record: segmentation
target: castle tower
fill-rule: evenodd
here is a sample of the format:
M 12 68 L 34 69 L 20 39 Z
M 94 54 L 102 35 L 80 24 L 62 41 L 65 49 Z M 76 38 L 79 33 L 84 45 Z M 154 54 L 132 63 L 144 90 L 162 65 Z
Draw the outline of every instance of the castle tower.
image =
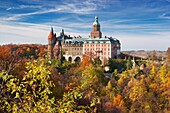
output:
M 56 42 L 53 48 L 53 54 L 55 59 L 59 59 L 59 55 L 61 54 L 62 47 L 61 49 L 61 41 L 56 41 Z
M 98 21 L 98 17 L 96 15 L 95 20 L 92 27 L 91 38 L 98 38 L 96 37 L 101 38 L 102 37 L 102 33 L 100 31 L 100 25 Z
M 60 34 L 60 36 L 64 36 L 64 29 L 62 27 Z
M 56 40 L 56 36 L 53 31 L 53 28 L 51 26 L 51 30 L 48 36 L 48 54 L 50 59 L 52 59 L 54 57 L 53 50 Z

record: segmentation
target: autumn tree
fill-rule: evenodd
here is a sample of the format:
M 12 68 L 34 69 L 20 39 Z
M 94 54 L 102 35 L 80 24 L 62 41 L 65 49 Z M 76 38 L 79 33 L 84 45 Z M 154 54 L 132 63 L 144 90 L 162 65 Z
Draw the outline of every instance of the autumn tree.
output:
M 157 54 L 155 50 L 154 50 L 151 55 L 151 60 L 155 61 L 156 59 L 157 61 Z
M 16 75 L 21 75 L 21 73 L 24 69 L 25 71 L 25 62 L 29 60 L 36 59 L 39 57 L 44 57 L 46 47 L 45 45 L 31 44 L 18 44 L 20 45 L 14 44 L 6 44 L 8 45 L 4 45 L 0 46 L 0 68 L 1 72 L 3 70 L 7 71 L 7 73 L 15 75 L 18 74 Z M 43 53 L 43 55 L 40 55 L 38 54 Z
M 110 67 L 110 72 L 114 72 L 115 68 L 118 72 L 122 72 L 126 70 L 126 61 L 125 61 L 121 59 L 114 59 L 110 58 L 108 62 L 108 66 Z
M 9 73 L 17 67 L 16 65 L 19 64 L 20 60 L 18 55 L 14 50 L 13 52 L 9 46 L 0 46 L 0 71 L 7 71 L 7 73 Z
M 102 64 L 102 62 L 99 57 L 96 57 L 95 59 L 94 57 L 93 64 L 97 66 Z
M 5 72 L 1 72 L 0 74 L 1 82 L 1 86 L 0 99 L 1 97 L 0 104 L 0 109 L 5 112 L 17 112 L 21 113 L 26 112 L 32 112 L 36 113 L 41 112 L 55 112 L 55 107 L 54 100 L 55 102 L 55 97 L 51 97 L 52 91 L 50 90 L 54 85 L 52 81 L 50 81 L 50 74 L 49 68 L 46 64 L 46 61 L 42 59 L 38 60 L 36 60 L 32 62 L 27 62 L 27 66 L 26 67 L 27 71 L 25 72 L 24 73 L 23 78 L 20 80 L 14 76 L 9 74 Z
M 85 69 L 85 67 L 90 65 L 91 63 L 92 65 L 92 57 L 87 55 L 84 55 L 81 63 L 81 68 L 84 69 Z
M 100 99 L 99 96 L 102 85 L 102 80 L 103 72 L 101 68 L 95 68 L 92 64 L 85 68 L 85 69 L 82 73 L 82 75 L 78 76 L 74 76 L 72 77 L 74 78 L 70 77 L 76 81 L 78 79 L 80 80 L 76 82 L 70 82 L 70 83 L 66 85 L 66 88 L 67 92 L 65 92 L 62 99 L 58 101 L 58 112 L 69 112 L 67 113 L 74 112 L 97 112 L 97 110 L 99 110 Z
M 132 68 L 132 62 L 130 58 L 131 57 L 128 57 L 126 65 L 126 67 L 128 70 Z

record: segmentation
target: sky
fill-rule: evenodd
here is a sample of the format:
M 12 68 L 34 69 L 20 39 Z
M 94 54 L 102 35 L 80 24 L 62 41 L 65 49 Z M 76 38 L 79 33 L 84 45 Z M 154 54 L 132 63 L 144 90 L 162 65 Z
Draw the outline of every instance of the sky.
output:
M 101 28 L 102 36 L 114 37 L 120 40 L 121 44 L 121 50 L 157 50 L 166 51 L 170 45 L 170 0 L 0 0 L 0 45 L 13 43 L 14 44 L 48 44 L 47 38 L 49 33 L 52 25 L 57 35 L 59 35 L 62 28 L 64 29 L 66 35 L 77 36 L 79 35 L 85 38 L 89 36 L 92 29 L 92 25 L 94 21 L 94 17 L 98 16 L 99 21 Z

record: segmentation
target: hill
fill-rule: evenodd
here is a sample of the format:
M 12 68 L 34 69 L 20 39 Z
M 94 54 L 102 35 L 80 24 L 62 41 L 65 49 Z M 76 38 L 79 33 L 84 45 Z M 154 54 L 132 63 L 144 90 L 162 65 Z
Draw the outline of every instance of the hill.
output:
M 159 59 L 163 59 L 162 58 L 164 59 L 168 57 L 167 56 L 166 51 L 158 51 L 154 50 L 152 51 L 138 50 L 137 51 L 133 50 L 131 51 L 122 51 L 122 53 L 129 54 L 134 56 L 138 56 L 144 58 L 149 58 L 153 55 L 157 55 L 155 56 Z

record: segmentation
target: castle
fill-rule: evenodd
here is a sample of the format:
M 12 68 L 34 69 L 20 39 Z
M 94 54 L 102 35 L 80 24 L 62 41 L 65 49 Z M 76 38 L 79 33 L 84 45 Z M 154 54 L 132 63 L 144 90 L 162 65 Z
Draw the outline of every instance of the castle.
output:
M 100 30 L 100 25 L 98 19 L 98 18 L 96 15 L 95 20 L 92 26 L 92 30 L 91 34 L 89 38 L 83 38 L 80 36 L 76 37 L 72 37 L 65 35 L 64 31 L 62 28 L 60 35 L 61 36 L 56 36 L 56 33 L 53 32 L 53 28 L 52 27 L 48 37 L 48 54 L 51 60 L 52 59 L 59 59 L 59 58 L 62 53 L 63 58 L 68 61 L 73 62 L 81 62 L 84 54 L 85 55 L 93 56 L 94 58 L 99 57 L 102 62 L 109 60 L 109 58 L 116 58 L 120 53 L 120 45 L 121 45 L 119 40 L 115 38 L 109 37 L 102 37 L 102 34 Z

